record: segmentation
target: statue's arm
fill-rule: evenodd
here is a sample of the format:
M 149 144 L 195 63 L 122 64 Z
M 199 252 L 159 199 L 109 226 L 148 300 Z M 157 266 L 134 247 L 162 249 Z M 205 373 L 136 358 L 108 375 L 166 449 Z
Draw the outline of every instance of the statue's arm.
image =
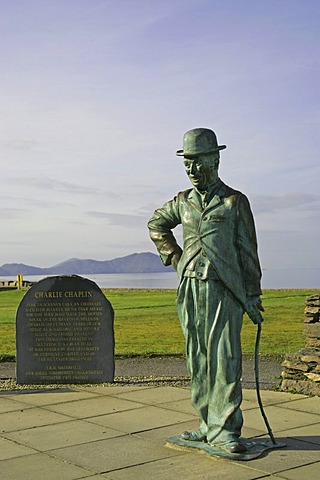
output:
M 242 194 L 239 199 L 238 208 L 238 220 L 237 243 L 238 253 L 241 266 L 246 292 L 246 310 L 249 316 L 254 323 L 260 323 L 263 319 L 260 313 L 263 309 L 261 302 L 260 295 L 262 294 L 261 287 L 261 270 L 258 255 L 257 241 L 254 220 L 248 199 Z
M 174 199 L 168 202 L 154 212 L 154 214 L 151 218 L 148 223 L 149 232 L 151 240 L 154 242 L 164 266 L 172 265 L 175 269 L 182 254 L 182 250 L 178 244 L 172 232 L 172 231 L 181 221 L 179 213 L 179 201 L 176 196 Z

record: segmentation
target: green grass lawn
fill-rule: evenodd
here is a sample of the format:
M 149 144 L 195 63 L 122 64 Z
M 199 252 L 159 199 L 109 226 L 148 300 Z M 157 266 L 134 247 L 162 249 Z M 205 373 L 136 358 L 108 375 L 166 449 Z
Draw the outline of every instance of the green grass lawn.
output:
M 181 331 L 175 307 L 175 290 L 156 290 L 112 289 L 103 291 L 114 308 L 115 314 L 115 331 L 116 355 L 123 355 L 184 354 L 184 341 Z M 320 290 L 313 290 L 265 290 L 263 296 L 263 302 L 265 310 L 260 349 L 261 355 L 283 355 L 297 351 L 304 346 L 303 327 L 305 297 L 320 292 Z M 8 291 L 0 291 L 0 361 L 14 359 L 15 353 L 15 317 L 17 308 L 23 296 L 24 292 L 16 290 Z M 243 354 L 253 354 L 257 327 L 245 316 L 242 334 Z

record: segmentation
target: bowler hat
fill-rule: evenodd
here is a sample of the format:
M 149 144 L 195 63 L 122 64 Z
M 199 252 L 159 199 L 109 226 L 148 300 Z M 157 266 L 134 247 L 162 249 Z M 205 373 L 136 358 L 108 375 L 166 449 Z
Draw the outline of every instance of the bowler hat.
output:
M 212 153 L 226 148 L 226 145 L 218 145 L 217 138 L 215 134 L 212 130 L 205 128 L 198 128 L 187 131 L 184 135 L 183 142 L 183 150 L 178 150 L 175 155 L 182 156 L 189 156 Z

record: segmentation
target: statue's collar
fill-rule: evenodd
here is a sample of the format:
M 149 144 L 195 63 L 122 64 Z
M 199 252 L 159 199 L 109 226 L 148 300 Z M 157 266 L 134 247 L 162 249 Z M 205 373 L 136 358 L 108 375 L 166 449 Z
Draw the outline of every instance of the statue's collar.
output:
M 203 191 L 200 190 L 195 187 L 194 190 L 199 194 L 202 199 L 206 199 L 207 203 L 209 203 L 211 199 L 212 199 L 214 195 L 218 194 L 219 191 L 223 183 L 219 177 L 216 182 L 214 184 L 210 185 L 209 185 L 207 189 Z
M 189 193 L 188 198 L 194 207 L 201 212 L 205 209 L 213 207 L 217 205 L 221 202 L 221 198 L 226 194 L 227 187 L 219 178 L 219 182 L 215 184 L 210 192 L 210 196 L 206 198 L 204 196 L 204 192 L 200 192 L 195 188 L 191 189 Z M 205 204 L 204 202 L 205 199 Z

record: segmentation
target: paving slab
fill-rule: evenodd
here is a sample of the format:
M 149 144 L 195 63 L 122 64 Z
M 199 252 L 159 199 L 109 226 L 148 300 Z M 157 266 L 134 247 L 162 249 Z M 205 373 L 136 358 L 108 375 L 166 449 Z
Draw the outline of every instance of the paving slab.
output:
M 311 425 L 319 422 L 319 416 L 315 414 L 302 412 L 303 411 L 293 411 L 290 409 L 272 405 L 265 408 L 265 413 L 268 419 L 274 433 L 280 431 L 290 428 L 299 427 L 305 425 Z M 243 411 L 244 419 L 244 423 L 247 427 L 265 430 L 265 425 L 259 408 L 248 410 Z
M 28 408 L 32 408 L 32 405 L 27 405 L 26 403 L 22 402 L 16 400 L 16 398 L 8 397 L 0 397 L 0 414 L 3 413 L 11 412 L 21 410 L 23 410 Z
M 109 478 L 111 480 L 113 479 L 107 475 L 105 475 L 95 474 L 95 475 L 88 477 L 86 477 L 86 480 L 105 480 Z
M 230 461 L 216 457 L 211 458 L 194 452 L 180 451 L 164 447 L 167 439 L 184 431 L 197 429 L 199 422 L 189 399 L 189 390 L 178 386 L 110 387 L 102 386 L 79 386 L 52 391 L 8 392 L 0 396 L 0 478 L 6 480 L 78 480 L 82 478 L 118 480 L 124 479 L 185 480 L 197 478 L 227 480 L 248 480 L 281 478 L 291 480 L 318 478 L 320 455 L 320 426 L 319 399 L 279 392 L 262 391 L 265 410 L 277 440 L 287 442 L 287 448 L 270 452 L 261 458 L 247 462 Z M 268 438 L 254 392 L 245 390 L 243 407 L 245 420 L 243 436 L 247 438 L 263 437 Z
M 251 401 L 244 399 L 241 404 L 241 407 L 242 411 L 256 409 L 259 405 L 257 401 Z M 266 405 L 267 407 L 267 403 L 263 403 L 264 408 Z
M 36 428 L 31 428 L 9 433 L 6 434 L 6 438 L 10 439 L 22 445 L 32 447 L 40 451 L 47 451 L 53 449 L 86 443 L 122 435 L 124 433 L 109 428 L 94 424 L 81 420 L 74 420 L 72 421 L 44 426 Z
M 175 424 L 164 426 L 150 430 L 147 430 L 136 433 L 133 435 L 155 444 L 161 447 L 166 443 L 167 439 L 173 436 L 181 433 L 187 430 L 190 431 L 197 430 L 199 426 L 199 419 L 195 419 L 184 422 L 181 422 L 179 425 Z
M 279 450 L 272 450 L 269 454 L 254 460 L 247 463 L 247 466 L 266 473 L 279 475 L 281 472 L 309 464 L 320 460 L 320 449 L 318 445 L 313 444 L 290 438 L 285 438 L 281 437 L 276 439 L 287 443 L 287 447 Z
M 135 402 L 110 396 L 97 396 L 97 397 L 84 400 L 79 400 L 77 401 L 47 406 L 46 408 L 54 412 L 70 416 L 76 418 L 89 418 L 104 414 L 145 407 L 145 404 Z
M 150 462 L 164 458 L 174 457 L 182 453 L 163 447 L 160 448 L 142 439 L 129 435 L 125 436 L 94 442 L 72 447 L 50 451 L 54 456 L 67 461 L 91 470 L 98 473 L 106 473 L 123 468 Z
M 262 401 L 265 406 L 283 403 L 287 403 L 285 402 L 300 400 L 310 398 L 306 396 L 301 394 L 293 394 L 286 392 L 282 392 L 266 390 L 260 391 L 261 395 Z M 243 399 L 252 402 L 257 403 L 257 395 L 255 389 L 243 389 Z
M 149 430 L 172 424 L 176 425 L 180 423 L 192 420 L 194 416 L 179 412 L 164 409 L 156 406 L 149 405 L 138 409 L 132 410 L 128 410 L 118 413 L 96 416 L 98 417 L 90 417 L 88 421 L 111 428 L 119 430 L 126 433 L 131 433 Z
M 12 459 L 5 460 L 0 462 L 1 476 L 4 480 L 77 480 L 91 476 L 93 472 L 49 456 L 45 454 L 34 454 Z
M 177 401 L 173 402 L 169 402 L 161 403 L 161 408 L 172 410 L 179 412 L 182 412 L 187 414 L 192 415 L 198 418 L 198 416 L 194 408 L 191 404 L 190 399 L 184 399 Z
M 162 387 L 158 387 L 150 388 L 147 390 L 137 390 L 129 392 L 120 392 L 117 395 L 118 398 L 121 398 L 154 405 L 163 403 L 167 403 L 177 401 L 188 400 L 190 404 L 190 391 L 182 388 L 175 388 L 164 386 Z
M 315 480 L 319 478 L 320 466 L 320 462 L 315 462 L 304 466 L 293 469 L 288 470 L 282 473 L 278 474 L 277 478 L 280 478 L 288 480 L 303 480 L 301 479 L 308 480 Z
M 313 443 L 320 445 L 320 422 L 312 425 L 302 426 L 296 428 L 290 429 L 283 431 L 279 432 L 279 436 L 286 438 L 286 437 L 295 438 L 306 442 Z M 319 418 L 320 421 L 320 415 Z
M 320 415 L 320 398 L 318 397 L 308 397 L 310 398 L 305 398 L 300 400 L 296 400 L 288 402 L 281 403 L 281 407 L 299 411 L 317 414 L 318 415 Z
M 143 385 L 139 385 L 131 384 L 130 386 L 127 382 L 120 386 L 117 384 L 111 384 L 105 385 L 107 384 L 97 385 L 78 385 L 77 388 L 78 391 L 86 391 L 90 393 L 97 393 L 100 395 L 106 395 L 110 396 L 119 394 L 120 393 L 127 393 L 133 391 L 148 391 L 150 387 Z
M 1 403 L 4 398 L 15 400 L 18 399 L 22 403 L 37 406 L 53 405 L 59 403 L 64 403 L 71 402 L 79 400 L 97 398 L 98 394 L 94 392 L 90 393 L 86 391 L 68 390 L 67 391 L 58 389 L 56 390 L 50 390 L 45 392 L 41 391 L 32 392 L 24 391 L 23 393 L 18 391 L 18 392 L 12 395 L 7 395 L 1 399 L 0 396 L 0 409 L 1 407 Z
M 33 428 L 39 426 L 65 422 L 71 419 L 64 415 L 53 412 L 38 407 L 34 407 L 21 410 L 17 411 L 13 411 L 6 413 L 0 413 L 0 431 L 1 433 L 17 431 L 29 428 Z
M 106 480 L 107 476 L 98 474 L 95 474 L 95 475 L 88 477 L 86 477 L 86 480 Z M 111 478 L 110 476 L 109 478 Z
M 115 480 L 148 480 L 152 479 L 161 480 L 193 480 L 197 479 L 206 480 L 211 480 L 215 479 L 224 480 L 253 480 L 261 478 L 261 472 L 246 468 L 245 466 L 214 457 L 207 457 L 203 455 L 189 453 L 176 457 L 163 459 L 123 469 L 117 469 L 106 475 L 106 477 Z
M 36 451 L 32 449 L 19 444 L 1 436 L 0 437 L 0 460 L 3 460 L 18 457 L 32 454 L 37 453 Z

